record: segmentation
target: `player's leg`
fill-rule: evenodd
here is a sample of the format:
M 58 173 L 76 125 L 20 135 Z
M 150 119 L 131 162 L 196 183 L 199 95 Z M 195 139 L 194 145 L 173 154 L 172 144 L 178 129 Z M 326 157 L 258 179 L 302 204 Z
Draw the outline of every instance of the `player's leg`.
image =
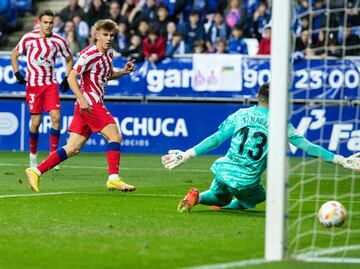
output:
M 107 151 L 106 156 L 108 164 L 108 180 L 106 185 L 109 190 L 134 191 L 136 189 L 134 186 L 127 184 L 121 180 L 119 176 L 120 154 L 120 146 L 122 139 L 122 137 L 116 124 L 108 124 L 99 132 L 108 140 Z
M 42 162 L 38 166 L 34 168 L 30 168 L 26 169 L 26 172 L 31 189 L 35 191 L 35 192 L 39 192 L 39 186 L 38 188 L 40 176 L 45 173 L 49 170 L 67 159 L 67 158 L 72 157 L 79 153 L 81 149 L 86 142 L 88 138 L 77 133 L 71 132 L 69 137 L 68 142 L 64 147 L 59 148 L 54 151 Z
M 30 126 L 29 131 L 29 137 L 30 151 L 29 162 L 30 167 L 36 167 L 37 163 L 37 151 L 39 132 L 39 127 L 41 123 L 42 114 L 31 114 Z
M 245 190 L 240 190 L 238 194 L 234 195 L 237 198 L 232 200 L 230 204 L 222 208 L 227 209 L 232 209 L 239 210 L 246 209 L 255 208 L 257 204 L 264 202 L 266 198 L 266 193 L 262 185 L 261 185 L 256 186 Z
M 37 164 L 37 151 L 39 131 L 39 127 L 41 123 L 41 115 L 43 111 L 42 87 L 38 87 L 26 86 L 26 103 L 28 107 L 29 111 L 31 115 L 29 135 L 30 161 L 30 167 L 35 167 Z

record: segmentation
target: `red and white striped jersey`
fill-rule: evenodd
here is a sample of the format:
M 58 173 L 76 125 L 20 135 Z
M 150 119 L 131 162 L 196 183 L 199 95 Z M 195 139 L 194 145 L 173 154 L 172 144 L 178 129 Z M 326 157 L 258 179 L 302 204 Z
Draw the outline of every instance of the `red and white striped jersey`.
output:
M 112 61 L 113 55 L 113 51 L 111 47 L 106 54 L 99 51 L 95 45 L 86 48 L 82 51 L 78 60 L 73 68 L 76 71 L 81 75 L 80 88 L 84 96 L 91 106 L 94 103 L 103 102 L 103 100 L 107 85 L 113 70 Z
M 20 54 L 27 54 L 27 86 L 45 86 L 57 83 L 55 72 L 55 64 L 57 53 L 60 52 L 64 58 L 70 57 L 71 53 L 64 38 L 54 33 L 49 37 L 42 38 L 39 30 L 34 30 L 34 31 L 26 33 L 17 44 L 16 49 Z

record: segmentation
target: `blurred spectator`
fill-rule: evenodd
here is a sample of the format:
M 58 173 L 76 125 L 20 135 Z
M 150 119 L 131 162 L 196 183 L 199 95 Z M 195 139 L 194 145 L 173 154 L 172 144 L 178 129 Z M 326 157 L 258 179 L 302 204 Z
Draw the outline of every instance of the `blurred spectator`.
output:
M 307 14 L 309 11 L 310 7 L 309 0 L 298 0 L 297 2 L 296 11 L 295 9 L 297 15 L 298 14 Z
M 191 21 L 185 26 L 184 39 L 186 46 L 186 53 L 190 53 L 194 51 L 193 50 L 195 40 L 204 40 L 205 38 L 205 30 L 203 24 L 199 23 L 199 18 L 200 20 L 199 13 L 195 10 L 190 13 L 189 21 Z
M 182 39 L 182 33 L 179 31 L 175 31 L 175 33 L 173 34 L 171 39 L 170 42 L 167 42 L 166 51 L 166 57 L 172 57 L 175 55 L 184 54 L 185 52 L 185 45 L 183 40 Z
M 223 38 L 219 39 L 218 39 L 216 43 L 216 53 L 221 54 L 228 53 L 227 48 L 227 43 L 226 39 L 221 39 Z
M 270 55 L 271 53 L 271 28 L 269 25 L 264 28 L 263 38 L 261 39 L 259 44 L 258 55 Z
M 305 30 L 309 30 L 309 17 L 308 15 L 304 15 L 302 16 L 296 20 L 294 27 L 295 34 L 297 37 L 300 36 L 301 32 Z
M 81 15 L 75 15 L 72 20 L 74 24 L 76 33 L 77 40 L 79 41 L 81 48 L 83 48 L 87 45 L 87 41 L 89 34 L 89 28 L 88 24 L 84 21 L 82 19 L 80 16 Z
M 215 50 L 215 45 L 217 40 L 221 38 L 226 39 L 228 39 L 229 36 L 231 31 L 231 28 L 225 23 L 223 15 L 221 11 L 216 11 L 214 14 L 214 18 L 212 23 L 207 33 L 206 42 L 206 44 L 208 52 L 214 52 Z
M 342 53 L 341 46 L 339 46 L 336 39 L 334 38 L 330 38 L 328 42 L 328 47 L 327 54 L 328 56 L 337 57 L 342 57 Z
M 325 49 L 325 35 L 324 31 L 320 31 L 318 35 L 318 38 L 312 47 L 314 51 L 314 54 L 318 56 L 324 57 L 326 56 Z
M 211 14 L 213 14 L 218 11 L 222 11 L 221 12 L 226 9 L 227 3 L 229 1 L 225 0 L 206 0 L 205 3 L 205 13 L 206 15 Z
M 65 23 L 64 30 L 64 37 L 66 38 L 69 32 L 73 31 L 74 33 L 75 31 L 75 23 L 74 25 L 73 21 L 68 21 Z
M 66 40 L 68 44 L 69 48 L 74 55 L 80 52 L 80 44 L 77 39 L 74 31 L 69 31 L 67 34 Z
M 161 60 L 165 57 L 166 49 L 166 43 L 164 38 L 160 36 L 159 35 L 158 33 L 155 29 L 151 29 L 148 35 L 149 36 L 145 38 L 143 42 L 143 50 L 145 58 L 151 62 L 155 63 L 156 62 Z
M 194 51 L 192 52 L 197 53 L 205 53 L 205 42 L 202 40 L 196 40 L 194 43 Z
M 156 20 L 157 12 L 156 0 L 146 0 L 146 2 L 142 9 L 143 9 L 142 14 L 142 19 L 144 19 L 151 23 L 152 22 L 153 22 Z
M 254 37 L 260 40 L 264 31 L 264 27 L 270 22 L 271 17 L 266 0 L 261 0 L 259 4 L 259 6 L 254 13 L 253 18 L 252 35 Z
M 360 56 L 360 39 L 358 35 L 352 34 L 352 26 L 351 24 L 347 24 L 344 29 L 345 41 L 346 52 L 345 53 L 346 56 L 352 55 L 353 56 Z
M 168 22 L 170 21 L 168 15 L 168 8 L 165 6 L 159 6 L 157 12 L 157 16 L 155 21 L 152 25 L 152 27 L 156 28 L 158 31 L 159 35 L 166 37 L 166 33 L 167 27 Z
M 78 4 L 78 0 L 69 0 L 69 5 L 60 11 L 60 15 L 63 22 L 65 22 L 70 21 L 73 17 L 75 15 L 79 15 L 82 17 L 85 15 L 83 10 Z
M 118 24 L 119 23 L 121 19 L 120 10 L 120 6 L 118 2 L 114 1 L 111 1 L 109 5 L 109 19 L 113 20 L 114 22 Z
M 313 32 L 312 39 L 313 41 L 317 40 L 318 36 L 318 30 L 326 25 L 326 15 L 325 17 L 326 7 L 325 0 L 315 0 L 312 12 L 312 28 Z
M 102 0 L 92 0 L 90 7 L 86 15 L 86 21 L 89 26 L 90 26 L 94 25 L 97 20 L 103 19 L 107 19 L 109 16 L 108 10 L 106 6 Z
M 90 31 L 90 35 L 88 39 L 88 46 L 91 46 L 96 44 L 96 29 L 94 25 L 92 27 L 91 25 Z
M 172 20 L 178 22 L 180 16 L 180 21 L 185 22 L 183 21 L 187 21 L 186 14 L 187 14 L 191 11 L 192 7 L 192 0 L 162 0 L 162 5 L 166 6 L 168 9 L 169 16 L 171 21 Z
M 143 39 L 147 37 L 150 27 L 149 28 L 149 23 L 145 20 L 141 20 L 139 23 L 137 30 L 138 33 L 141 37 Z
M 295 45 L 295 51 L 299 51 L 305 53 L 306 51 L 306 49 L 310 43 L 309 40 L 309 32 L 308 30 L 304 30 L 301 34 L 300 37 L 296 38 Z
M 60 14 L 55 14 L 54 19 L 53 28 L 53 32 L 61 36 L 64 36 L 64 27 L 65 25 L 61 18 Z
M 169 21 L 167 25 L 166 32 L 166 42 L 169 43 L 170 43 L 174 34 L 177 30 L 177 28 L 175 22 Z
M 228 49 L 230 54 L 248 54 L 248 50 L 246 42 L 243 39 L 243 32 L 242 28 L 238 25 L 235 25 L 232 31 L 231 36 L 228 42 Z
M 118 25 L 118 32 L 117 32 L 115 37 L 115 41 L 113 44 L 114 47 L 116 51 L 120 51 L 124 49 L 128 46 L 129 41 L 128 26 L 125 20 L 124 19 L 120 21 Z
M 127 47 L 121 50 L 120 51 L 121 55 L 130 59 L 132 59 L 136 61 L 142 61 L 144 60 L 144 56 L 142 44 L 142 40 L 140 35 L 138 34 L 133 34 L 130 41 L 130 45 Z
M 126 0 L 122 7 L 121 11 L 120 13 L 122 17 L 126 17 L 128 21 L 129 27 L 131 29 L 137 29 L 138 26 L 141 19 L 141 9 L 140 5 L 136 5 L 135 1 L 133 0 Z
M 247 20 L 246 13 L 242 7 L 242 1 L 240 0 L 229 0 L 229 1 L 226 13 L 226 22 L 231 28 L 236 25 L 240 25 L 243 29 L 246 29 L 247 25 Z
M 78 4 L 82 9 L 85 13 L 87 13 L 91 4 L 92 0 L 78 0 Z

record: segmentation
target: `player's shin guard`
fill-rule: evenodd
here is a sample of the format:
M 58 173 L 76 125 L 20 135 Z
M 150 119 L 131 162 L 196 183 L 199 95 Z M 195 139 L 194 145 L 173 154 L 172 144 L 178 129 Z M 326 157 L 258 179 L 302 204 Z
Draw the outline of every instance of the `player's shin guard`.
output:
M 35 155 L 37 152 L 38 139 L 39 133 L 34 133 L 30 131 L 29 130 L 30 146 L 30 153 Z
M 37 166 L 37 168 L 41 173 L 42 174 L 59 164 L 68 158 L 66 151 L 62 148 L 59 148 L 53 152 L 41 163 Z
M 120 143 L 116 142 L 109 142 L 107 146 L 107 151 L 106 156 L 108 164 L 108 169 L 109 179 L 111 179 L 111 176 L 114 177 L 119 174 L 120 155 Z
M 57 130 L 53 128 L 51 128 L 50 131 L 50 152 L 51 152 L 55 151 L 58 147 L 59 140 L 60 134 L 60 130 Z

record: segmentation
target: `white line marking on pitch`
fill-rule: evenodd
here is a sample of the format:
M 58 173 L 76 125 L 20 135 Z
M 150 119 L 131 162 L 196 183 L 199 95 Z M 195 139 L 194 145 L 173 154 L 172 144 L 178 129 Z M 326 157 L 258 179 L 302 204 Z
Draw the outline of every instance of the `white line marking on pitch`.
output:
M 251 265 L 261 264 L 266 263 L 267 263 L 271 262 L 264 259 L 249 259 L 251 260 L 234 261 L 236 262 L 223 263 L 206 265 L 190 267 L 182 268 L 185 269 L 223 269 L 237 267 L 243 267 Z

